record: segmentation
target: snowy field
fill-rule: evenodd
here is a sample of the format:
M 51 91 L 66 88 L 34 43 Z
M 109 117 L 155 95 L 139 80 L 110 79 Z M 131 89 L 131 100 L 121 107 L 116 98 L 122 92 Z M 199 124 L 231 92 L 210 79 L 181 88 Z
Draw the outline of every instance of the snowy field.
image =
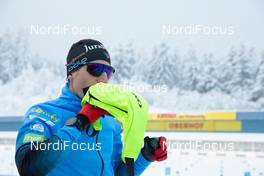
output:
M 204 176 L 264 176 L 264 134 L 252 134 L 230 133 L 202 133 L 166 132 L 149 132 L 145 135 L 154 136 L 158 136 L 162 135 L 167 137 L 169 139 L 168 146 L 169 153 L 168 160 L 164 162 L 158 162 L 154 163 L 144 172 L 143 176 L 197 176 L 195 175 Z M 0 175 L 18 175 L 15 167 L 14 156 L 15 147 L 14 146 L 16 134 L 15 132 L 0 132 L 0 157 L 2 161 L 0 167 Z M 187 143 L 191 141 L 194 142 L 202 142 L 210 144 L 214 143 L 229 144 L 234 144 L 234 148 L 231 150 L 198 150 L 194 148 L 175 148 L 179 145 L 170 145 L 172 144 Z
M 217 143 L 221 142 L 226 143 L 230 143 L 235 145 L 234 150 L 227 151 L 221 150 L 206 151 L 191 149 L 171 148 L 169 144 L 169 156 L 167 161 L 160 163 L 155 163 L 142 175 L 147 176 L 153 175 L 164 176 L 197 176 L 195 175 L 204 176 L 262 176 L 264 173 L 264 147 L 263 149 L 264 141 L 264 134 L 219 133 L 181 133 L 170 132 L 166 133 L 148 133 L 152 136 L 159 135 L 164 135 L 170 140 L 175 140 L 176 142 L 187 141 L 205 141 L 208 143 Z

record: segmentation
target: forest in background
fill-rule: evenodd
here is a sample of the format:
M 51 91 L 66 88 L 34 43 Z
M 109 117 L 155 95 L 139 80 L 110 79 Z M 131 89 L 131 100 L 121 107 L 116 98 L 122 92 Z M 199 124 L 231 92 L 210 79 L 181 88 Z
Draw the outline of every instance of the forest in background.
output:
M 260 110 L 264 108 L 264 51 L 257 52 L 255 49 L 242 44 L 230 47 L 228 51 L 223 52 L 223 56 L 216 56 L 212 53 L 197 54 L 195 49 L 189 49 L 186 53 L 182 53 L 172 46 L 170 46 L 163 42 L 156 46 L 146 55 L 144 55 L 133 47 L 133 43 L 129 43 L 110 50 L 111 59 L 116 71 L 111 81 L 118 84 L 132 83 L 136 85 L 147 85 L 151 87 L 166 86 L 166 92 L 157 92 L 153 93 L 143 92 L 150 104 L 158 109 L 163 108 L 166 99 L 170 110 L 184 110 L 191 108 L 195 110 L 213 109 L 233 109 Z M 63 63 L 44 58 L 30 51 L 28 39 L 21 33 L 15 35 L 7 34 L 0 36 L 0 88 L 2 100 L 4 100 L 3 96 L 13 96 L 5 93 L 14 89 L 11 94 L 20 89 L 21 91 L 18 97 L 27 94 L 27 98 L 38 96 L 38 94 L 43 94 L 41 100 L 55 98 L 59 92 L 54 89 L 59 89 L 65 80 L 65 68 Z M 237 101 L 229 106 L 230 101 Z M 190 106 L 192 103 L 197 105 Z M 160 99 L 162 102 L 157 103 Z

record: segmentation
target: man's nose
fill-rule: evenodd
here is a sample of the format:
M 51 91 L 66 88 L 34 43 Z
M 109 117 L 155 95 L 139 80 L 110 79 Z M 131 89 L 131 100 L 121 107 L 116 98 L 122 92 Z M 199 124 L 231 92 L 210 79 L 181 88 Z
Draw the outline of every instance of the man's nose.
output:
M 98 77 L 97 82 L 101 82 L 106 83 L 108 82 L 108 80 L 106 72 L 104 72 Z

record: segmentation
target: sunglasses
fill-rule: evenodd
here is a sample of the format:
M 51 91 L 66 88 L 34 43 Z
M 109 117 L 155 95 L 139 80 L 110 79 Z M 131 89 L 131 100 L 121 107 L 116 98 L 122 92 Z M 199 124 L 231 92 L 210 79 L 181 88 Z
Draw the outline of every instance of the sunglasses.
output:
M 105 72 L 107 76 L 108 79 L 110 79 L 112 75 L 115 71 L 115 69 L 111 66 L 103 64 L 97 63 L 91 63 L 87 64 L 87 72 L 93 76 L 99 77 L 99 76 Z

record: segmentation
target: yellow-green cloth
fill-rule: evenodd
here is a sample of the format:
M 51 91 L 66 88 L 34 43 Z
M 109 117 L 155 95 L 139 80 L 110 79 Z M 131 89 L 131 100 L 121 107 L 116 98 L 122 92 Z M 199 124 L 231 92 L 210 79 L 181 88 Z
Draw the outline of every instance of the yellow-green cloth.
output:
M 82 105 L 88 102 L 93 105 L 101 108 L 105 110 L 114 117 L 122 124 L 123 128 L 123 144 L 122 159 L 125 163 L 125 157 L 132 158 L 136 160 L 140 152 L 143 143 L 145 130 L 146 128 L 148 113 L 148 104 L 146 100 L 140 95 L 134 92 L 128 91 L 123 89 L 119 86 L 110 84 L 103 83 L 99 83 L 90 87 L 85 95 L 82 100 Z M 101 130 L 102 128 L 100 121 L 100 118 L 92 124 L 95 130 Z

